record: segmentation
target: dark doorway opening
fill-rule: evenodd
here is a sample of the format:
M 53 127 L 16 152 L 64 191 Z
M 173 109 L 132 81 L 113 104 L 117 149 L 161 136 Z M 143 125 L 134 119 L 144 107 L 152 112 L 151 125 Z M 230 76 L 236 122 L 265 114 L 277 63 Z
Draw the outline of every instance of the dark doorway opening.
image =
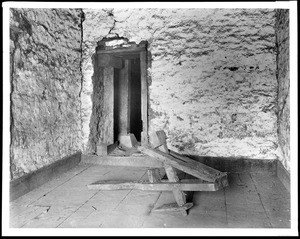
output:
M 136 138 L 139 143 L 141 140 L 142 125 L 141 114 L 141 77 L 140 62 L 140 58 L 136 58 L 131 60 L 131 72 L 130 93 L 130 133 L 134 134 Z
M 103 83 L 102 94 L 103 99 L 101 109 L 98 113 L 101 120 L 97 126 L 100 135 L 99 144 L 103 145 L 109 149 L 113 148 L 118 143 L 126 147 L 130 148 L 137 144 L 136 140 L 142 144 L 147 144 L 148 140 L 148 104 L 147 64 L 147 42 L 141 42 L 137 44 L 124 39 L 106 39 L 98 43 L 96 50 L 96 61 L 97 67 L 102 68 L 99 72 L 99 81 Z M 105 151 L 101 154 L 105 155 Z
M 114 138 L 114 142 L 118 141 L 119 135 L 132 133 L 140 143 L 141 139 L 141 135 L 143 128 L 142 122 L 141 103 L 141 79 L 140 58 L 138 57 L 131 59 L 126 59 L 125 57 L 121 57 L 124 67 L 121 69 L 114 68 L 114 88 L 113 92 L 114 96 Z
M 114 81 L 113 79 L 114 87 L 113 85 L 114 89 L 114 115 L 113 113 L 114 117 L 113 121 L 114 123 L 114 140 L 113 140 L 114 142 L 118 141 L 119 129 L 119 113 L 118 115 L 119 109 L 120 100 L 119 89 L 119 72 L 120 74 L 119 69 L 114 68 Z

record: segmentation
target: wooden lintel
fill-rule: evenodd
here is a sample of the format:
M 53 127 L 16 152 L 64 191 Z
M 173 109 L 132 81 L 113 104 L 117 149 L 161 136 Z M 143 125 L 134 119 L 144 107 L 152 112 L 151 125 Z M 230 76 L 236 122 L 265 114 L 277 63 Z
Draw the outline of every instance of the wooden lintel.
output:
M 226 176 L 227 174 L 214 169 L 194 160 L 188 158 L 189 160 L 185 159 L 185 160 L 178 158 L 166 153 L 162 152 L 159 150 L 153 149 L 148 146 L 141 146 L 137 149 L 144 153 L 171 166 L 189 174 L 209 182 L 214 182 L 219 178 Z
M 161 191 L 172 191 L 176 190 L 185 191 L 216 191 L 220 189 L 220 185 L 216 183 L 203 182 L 202 180 L 194 179 L 185 179 L 178 182 L 170 182 L 167 180 L 161 180 L 161 182 L 157 182 L 151 183 L 148 181 L 140 181 L 142 182 L 134 181 L 100 181 L 87 185 L 88 189 L 103 190 L 138 190 Z
M 111 49 L 107 49 L 97 50 L 97 53 L 100 54 L 115 54 L 122 53 L 131 54 L 129 53 L 134 54 L 139 53 L 143 51 L 146 51 L 146 47 L 144 44 L 143 46 L 129 47 L 119 48 Z
M 98 54 L 98 66 L 101 67 L 111 67 L 119 69 L 122 69 L 123 67 L 123 63 L 121 58 L 116 57 L 109 54 Z

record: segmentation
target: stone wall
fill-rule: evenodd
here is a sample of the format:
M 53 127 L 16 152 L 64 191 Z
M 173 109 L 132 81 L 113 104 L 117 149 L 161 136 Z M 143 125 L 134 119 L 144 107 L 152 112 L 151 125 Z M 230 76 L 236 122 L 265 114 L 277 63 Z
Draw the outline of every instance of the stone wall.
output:
M 290 171 L 290 91 L 289 93 L 290 87 L 289 62 L 289 9 L 278 9 L 276 12 L 276 41 L 278 49 L 277 60 L 278 87 L 278 135 L 280 154 L 281 152 L 279 159 L 287 170 Z
M 10 55 L 11 77 L 11 142 L 10 153 L 11 179 L 17 178 L 29 172 L 34 171 L 57 160 L 69 155 L 81 149 L 81 121 L 80 117 L 81 71 L 81 10 L 63 9 L 30 9 L 12 8 L 10 12 Z
M 261 159 L 272 159 L 277 158 L 276 150 L 278 146 L 277 129 L 277 98 L 276 61 L 275 28 L 275 10 L 271 9 L 83 9 L 85 20 L 83 24 L 83 71 L 82 108 L 83 140 L 85 152 L 93 153 L 92 141 L 90 137 L 91 131 L 96 126 L 91 125 L 93 85 L 92 77 L 94 73 L 92 61 L 92 56 L 99 41 L 106 37 L 123 37 L 138 43 L 144 40 L 149 42 L 148 50 L 151 55 L 151 63 L 148 69 L 149 79 L 149 124 L 150 130 L 165 130 L 168 137 L 168 147 L 182 153 L 199 155 L 231 157 L 245 157 Z M 102 103 L 98 99 L 97 105 Z

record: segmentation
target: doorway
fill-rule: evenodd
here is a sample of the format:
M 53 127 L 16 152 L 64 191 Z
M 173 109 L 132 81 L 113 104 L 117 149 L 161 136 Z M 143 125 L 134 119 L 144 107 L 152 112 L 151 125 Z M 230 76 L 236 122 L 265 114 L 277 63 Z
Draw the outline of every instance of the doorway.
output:
M 132 68 L 131 72 L 130 93 L 130 133 L 134 134 L 138 142 L 142 141 L 141 140 L 142 127 L 141 110 L 141 77 L 140 64 L 140 60 L 141 59 L 137 58 L 132 60 L 131 64 Z
M 129 135 L 133 134 L 138 142 L 145 145 L 148 141 L 148 114 L 147 103 L 148 99 L 147 78 L 147 46 L 145 42 L 138 44 L 128 42 L 124 48 L 124 44 L 120 46 L 108 47 L 102 42 L 97 50 L 98 67 L 102 69 L 103 73 L 100 80 L 103 82 L 103 106 L 101 123 L 100 141 L 108 146 L 114 144 L 119 141 L 120 136 Z
M 122 64 L 125 66 L 121 69 L 114 68 L 114 87 L 113 91 L 114 97 L 114 142 L 118 141 L 120 134 L 133 134 L 139 143 L 141 140 L 141 135 L 143 128 L 142 120 L 141 103 L 141 80 L 140 59 L 138 56 L 137 58 L 129 59 L 124 58 Z

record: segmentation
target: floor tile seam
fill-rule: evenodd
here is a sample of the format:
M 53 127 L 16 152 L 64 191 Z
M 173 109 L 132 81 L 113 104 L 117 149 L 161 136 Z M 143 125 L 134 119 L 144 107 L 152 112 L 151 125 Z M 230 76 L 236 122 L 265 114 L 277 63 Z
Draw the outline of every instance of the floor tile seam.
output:
M 65 221 L 69 218 L 75 213 L 89 201 L 101 191 L 100 189 L 99 191 L 98 191 L 83 204 L 67 218 L 61 223 L 56 227 L 58 227 Z M 121 203 L 123 201 L 124 201 L 127 196 L 129 195 L 132 190 L 130 190 L 121 201 L 121 202 L 119 202 L 119 203 L 116 208 L 114 208 L 113 211 L 115 211 L 115 210 Z M 84 219 L 87 219 L 90 215 L 94 213 L 93 211 Z M 141 178 L 147 173 L 145 172 L 139 180 L 141 180 Z
M 58 225 L 55 227 L 57 228 L 62 224 L 69 218 L 74 214 L 81 208 L 91 199 L 97 194 L 100 190 L 96 192 L 88 199 L 82 204 L 73 212 L 67 217 Z
M 266 210 L 262 200 L 261 197 L 261 196 L 258 189 L 254 179 L 253 178 L 250 172 L 249 175 L 254 185 L 259 198 L 261 203 L 264 210 L 264 212 L 268 220 L 269 225 L 273 228 L 273 226 L 271 222 L 270 218 Z
M 91 167 L 91 166 L 88 167 L 81 170 L 81 171 L 74 175 L 70 178 L 57 186 L 53 188 L 48 192 L 44 194 L 40 197 L 35 200 L 27 205 L 28 206 L 32 205 L 39 200 L 55 190 L 56 189 L 60 187 L 71 180 L 75 177 L 77 176 Z
M 124 201 L 133 190 L 132 188 L 130 191 L 129 189 L 129 191 L 124 197 L 113 210 L 114 211 L 118 208 L 120 204 Z M 145 171 L 143 175 L 140 177 L 138 181 L 139 181 L 146 175 L 147 171 Z
M 226 216 L 225 214 L 226 218 L 225 216 L 226 220 L 226 224 L 228 227 L 228 211 L 227 207 L 226 194 L 226 190 L 223 189 L 224 200 L 225 212 Z

